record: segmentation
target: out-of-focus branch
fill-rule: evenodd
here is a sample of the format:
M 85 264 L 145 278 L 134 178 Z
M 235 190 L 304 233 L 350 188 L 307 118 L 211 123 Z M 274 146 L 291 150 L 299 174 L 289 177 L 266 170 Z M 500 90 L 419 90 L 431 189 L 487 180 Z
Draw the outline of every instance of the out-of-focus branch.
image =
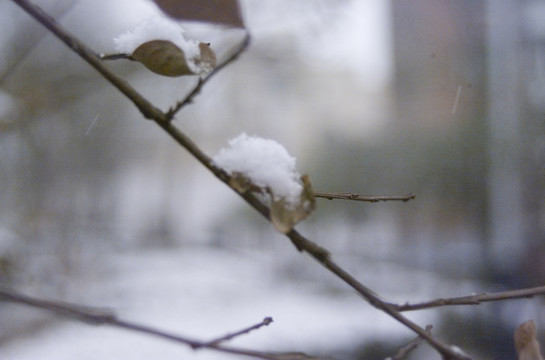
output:
M 406 202 L 415 199 L 416 195 L 415 194 L 399 195 L 381 195 L 375 196 L 369 195 L 365 195 L 350 193 L 338 193 L 318 192 L 314 192 L 314 197 L 324 198 L 330 200 L 337 199 L 359 201 L 369 202 L 394 201 L 399 201 Z
M 219 345 L 220 339 L 209 342 L 205 341 L 200 341 L 132 322 L 119 319 L 113 312 L 102 308 L 97 308 L 57 301 L 45 300 L 32 297 L 1 288 L 0 289 L 0 301 L 30 306 L 50 311 L 62 316 L 67 316 L 94 325 L 105 325 L 125 329 L 134 332 L 147 334 L 169 340 L 189 346 L 194 349 L 205 348 L 221 352 L 258 358 L 269 360 L 276 360 L 283 359 L 280 354 L 230 347 Z M 229 338 L 251 331 L 233 333 L 234 335 Z M 256 329 L 255 325 L 252 329 Z
M 410 311 L 427 309 L 445 306 L 466 305 L 478 305 L 485 302 L 509 300 L 523 298 L 529 298 L 540 295 L 545 295 L 545 286 L 544 286 L 493 293 L 485 293 L 460 297 L 446 298 L 441 298 L 425 302 L 410 304 L 411 303 L 401 304 L 395 304 L 391 303 L 389 304 L 399 311 Z
M 135 104 L 145 117 L 153 120 L 162 128 L 176 141 L 223 182 L 236 191 L 230 184 L 230 176 L 224 171 L 214 165 L 209 157 L 189 138 L 172 124 L 171 117 L 198 92 L 198 88 L 177 106 L 168 113 L 164 113 L 154 106 L 122 79 L 109 70 L 103 63 L 98 55 L 64 29 L 52 18 L 28 0 L 12 0 L 45 26 L 75 52 L 92 66 Z M 402 315 L 395 307 L 379 298 L 376 294 L 358 281 L 332 260 L 327 250 L 307 239 L 294 229 L 287 234 L 298 250 L 307 252 L 326 268 L 354 289 L 368 301 L 373 306 L 383 311 L 421 336 L 434 348 L 446 358 L 464 360 L 469 359 L 466 355 L 454 350 L 449 346 L 427 334 L 426 330 Z M 236 192 L 243 198 L 256 210 L 270 221 L 269 210 L 256 196 L 249 192 L 242 193 Z M 145 332 L 147 328 L 142 327 L 138 330 Z M 209 348 L 214 348 L 218 345 L 210 345 Z M 241 51 L 246 48 L 242 45 Z

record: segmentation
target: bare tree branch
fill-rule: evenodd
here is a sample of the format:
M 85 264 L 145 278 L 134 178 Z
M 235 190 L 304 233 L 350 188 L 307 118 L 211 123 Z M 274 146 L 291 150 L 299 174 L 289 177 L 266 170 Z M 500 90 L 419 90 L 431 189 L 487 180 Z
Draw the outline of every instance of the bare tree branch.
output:
M 50 311 L 62 316 L 67 316 L 86 323 L 96 325 L 105 325 L 125 329 L 134 332 L 143 333 L 184 344 L 189 346 L 194 349 L 205 348 L 221 352 L 252 357 L 270 360 L 284 359 L 280 354 L 270 353 L 238 348 L 221 346 L 218 343 L 221 339 L 210 342 L 192 339 L 143 325 L 119 319 L 114 313 L 109 310 L 57 301 L 44 300 L 17 293 L 0 287 L 0 301 L 25 305 Z M 266 319 L 259 326 L 265 325 Z M 231 337 L 237 336 L 239 332 Z
M 314 197 L 324 198 L 330 200 L 336 199 L 349 200 L 369 202 L 394 201 L 399 201 L 406 202 L 415 199 L 416 195 L 415 194 L 401 195 L 392 195 L 394 196 L 387 195 L 383 195 L 373 196 L 365 195 L 350 193 L 338 193 L 318 192 L 314 192 Z
M 413 311 L 445 306 L 468 305 L 478 305 L 484 302 L 499 301 L 523 298 L 529 298 L 540 295 L 545 295 L 545 286 L 544 286 L 493 293 L 485 293 L 473 295 L 449 298 L 441 298 L 424 302 L 412 304 L 407 303 L 405 304 L 395 304 L 391 303 L 389 304 L 399 311 Z
M 335 274 L 354 289 L 370 303 L 374 307 L 386 313 L 413 331 L 426 340 L 429 344 L 446 358 L 451 359 L 462 359 L 466 360 L 470 358 L 431 336 L 425 330 L 409 319 L 405 317 L 391 304 L 383 300 L 374 292 L 359 282 L 343 269 L 331 260 L 329 256 L 324 258 L 318 258 L 314 257 L 325 267 Z M 302 236 L 297 233 L 297 236 Z
M 171 123 L 171 116 L 190 100 L 193 94 L 188 97 L 167 114 L 155 107 L 135 90 L 125 81 L 106 68 L 98 55 L 64 29 L 52 18 L 35 5 L 26 0 L 12 0 L 40 22 L 92 66 L 135 104 L 145 117 L 153 120 L 184 148 L 228 186 L 230 177 L 226 172 L 215 166 L 207 155 L 189 138 Z M 373 306 L 383 311 L 421 336 L 434 348 L 446 358 L 451 359 L 469 359 L 466 355 L 454 350 L 449 346 L 427 334 L 426 330 L 402 315 L 395 306 L 382 300 L 372 291 L 359 282 L 333 261 L 330 257 L 329 252 L 301 235 L 294 229 L 287 234 L 298 250 L 307 252 L 326 268 L 354 289 L 368 301 Z M 255 209 L 270 221 L 269 210 L 256 196 L 249 192 L 237 193 L 243 198 Z M 139 331 L 145 332 L 146 328 L 139 326 Z M 216 348 L 218 345 L 212 345 L 208 348 Z M 195 95 L 199 90 L 194 90 Z M 241 51 L 246 47 L 242 46 Z M 119 324 L 118 319 L 115 324 Z

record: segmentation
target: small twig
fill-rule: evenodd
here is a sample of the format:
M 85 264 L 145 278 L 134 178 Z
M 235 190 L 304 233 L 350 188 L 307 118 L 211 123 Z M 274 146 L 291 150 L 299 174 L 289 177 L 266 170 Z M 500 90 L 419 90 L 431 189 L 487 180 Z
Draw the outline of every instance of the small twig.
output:
M 231 51 L 224 60 L 215 67 L 214 70 L 204 77 L 200 77 L 197 84 L 184 98 L 180 100 L 172 107 L 168 111 L 166 115 L 169 120 L 172 120 L 176 113 L 180 111 L 184 106 L 192 102 L 194 97 L 199 94 L 204 84 L 208 82 L 212 77 L 218 73 L 225 67 L 237 59 L 248 47 L 250 43 L 250 37 L 247 32 L 242 42 L 237 45 L 234 50 Z
M 224 341 L 227 341 L 239 336 L 246 334 L 254 330 L 256 330 L 264 326 L 268 326 L 269 324 L 273 322 L 273 321 L 272 317 L 266 317 L 259 323 L 243 329 L 223 336 L 210 341 L 205 344 L 210 345 L 216 345 Z
M 117 53 L 119 54 L 101 54 L 99 55 L 102 60 L 117 60 L 122 59 L 134 61 L 134 60 L 132 57 L 132 56 L 122 53 Z
M 399 201 L 406 202 L 415 199 L 416 195 L 415 194 L 401 195 L 381 195 L 375 196 L 363 195 L 351 193 L 338 193 L 318 192 L 314 192 L 315 197 L 328 199 L 329 200 L 338 199 L 358 201 L 372 202 L 389 201 Z
M 403 359 L 412 351 L 424 340 L 421 336 L 417 336 L 404 346 L 399 349 L 396 354 L 391 357 L 392 360 L 399 360 Z M 431 337 L 431 331 L 433 327 L 432 325 L 427 325 L 425 329 L 425 330 Z
M 540 295 L 545 295 L 545 286 L 544 286 L 493 293 L 485 293 L 460 297 L 446 298 L 441 298 L 424 302 L 412 304 L 408 303 L 404 304 L 389 304 L 394 307 L 399 311 L 409 311 L 420 310 L 444 306 L 467 305 L 478 305 L 484 302 L 501 301 L 522 298 L 529 298 Z

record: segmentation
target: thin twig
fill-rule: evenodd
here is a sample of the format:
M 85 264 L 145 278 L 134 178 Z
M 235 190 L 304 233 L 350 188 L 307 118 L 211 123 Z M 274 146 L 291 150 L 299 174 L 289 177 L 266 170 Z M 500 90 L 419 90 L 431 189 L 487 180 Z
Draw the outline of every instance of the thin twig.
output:
M 315 197 L 324 198 L 330 200 L 337 199 L 359 201 L 369 202 L 394 201 L 399 201 L 406 202 L 415 199 L 416 195 L 415 194 L 399 195 L 380 195 L 376 196 L 370 195 L 365 195 L 350 193 L 338 193 L 318 192 L 314 192 Z
M 72 36 L 53 19 L 36 6 L 26 0 L 12 0 L 50 30 L 99 72 L 135 104 L 145 117 L 153 120 L 184 148 L 228 186 L 230 178 L 226 172 L 214 165 L 209 157 L 190 139 L 170 122 L 170 117 L 154 106 L 137 92 L 125 81 L 121 79 L 107 68 L 96 54 L 84 44 Z M 404 316 L 392 305 L 384 301 L 331 260 L 328 251 L 299 234 L 296 230 L 292 230 L 287 235 L 297 248 L 308 253 L 327 269 L 335 274 L 359 293 L 372 305 L 388 314 L 427 340 L 429 344 L 446 358 L 453 359 L 468 359 L 468 357 L 454 350 L 449 346 L 428 335 L 425 330 Z M 269 210 L 256 196 L 249 192 L 241 193 L 236 192 L 262 215 L 270 220 Z M 178 106 L 168 113 L 172 116 L 182 106 Z M 190 100 L 193 95 L 189 95 Z
M 174 106 L 169 109 L 166 115 L 169 120 L 172 120 L 176 113 L 180 111 L 184 106 L 191 103 L 196 95 L 200 93 L 201 90 L 205 83 L 209 81 L 212 77 L 218 73 L 225 67 L 230 64 L 238 58 L 248 47 L 250 43 L 250 37 L 247 32 L 242 42 L 238 44 L 235 48 L 228 53 L 227 57 L 214 68 L 214 70 L 204 77 L 200 77 L 198 82 L 196 86 L 182 99 L 177 102 Z
M 243 335 L 247 334 L 252 331 L 268 325 L 273 322 L 273 321 L 272 317 L 266 317 L 259 323 L 243 329 L 217 338 L 206 343 L 206 344 L 211 345 L 216 345 L 224 341 L 232 340 L 234 338 Z
M 390 303 L 390 305 L 394 307 L 399 311 L 413 311 L 445 306 L 466 305 L 478 305 L 485 302 L 509 300 L 523 298 L 529 298 L 540 295 L 545 295 L 545 286 L 544 286 L 493 293 L 485 293 L 460 297 L 446 298 L 441 298 L 424 302 L 412 304 L 408 303 L 404 304 L 396 304 Z
M 404 346 L 399 349 L 394 356 L 391 357 L 392 360 L 399 360 L 403 359 L 412 351 L 424 340 L 421 336 L 417 336 Z M 433 327 L 432 325 L 427 325 L 425 329 L 427 333 L 431 336 L 431 331 Z

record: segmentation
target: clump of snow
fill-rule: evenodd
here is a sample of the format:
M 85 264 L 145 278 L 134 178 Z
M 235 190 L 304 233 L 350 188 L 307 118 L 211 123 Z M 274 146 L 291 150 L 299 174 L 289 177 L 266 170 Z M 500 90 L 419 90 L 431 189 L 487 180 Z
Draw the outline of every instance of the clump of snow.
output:
M 274 195 L 276 199 L 283 198 L 289 203 L 294 204 L 298 204 L 303 187 L 300 181 L 300 176 L 295 167 L 296 159 L 290 155 L 284 146 L 273 140 L 251 136 L 244 133 L 229 141 L 229 146 L 223 149 L 212 159 L 215 164 L 231 174 L 236 173 L 240 173 L 252 181 L 252 183 L 262 188 L 269 188 Z
M 172 42 L 184 52 L 187 62 L 191 70 L 197 73 L 199 69 L 192 60 L 200 57 L 200 51 L 197 40 L 187 40 L 184 36 L 185 29 L 178 24 L 164 17 L 153 17 L 141 23 L 134 29 L 124 33 L 114 39 L 116 51 L 126 54 L 132 54 L 141 44 L 154 40 L 164 40 Z

